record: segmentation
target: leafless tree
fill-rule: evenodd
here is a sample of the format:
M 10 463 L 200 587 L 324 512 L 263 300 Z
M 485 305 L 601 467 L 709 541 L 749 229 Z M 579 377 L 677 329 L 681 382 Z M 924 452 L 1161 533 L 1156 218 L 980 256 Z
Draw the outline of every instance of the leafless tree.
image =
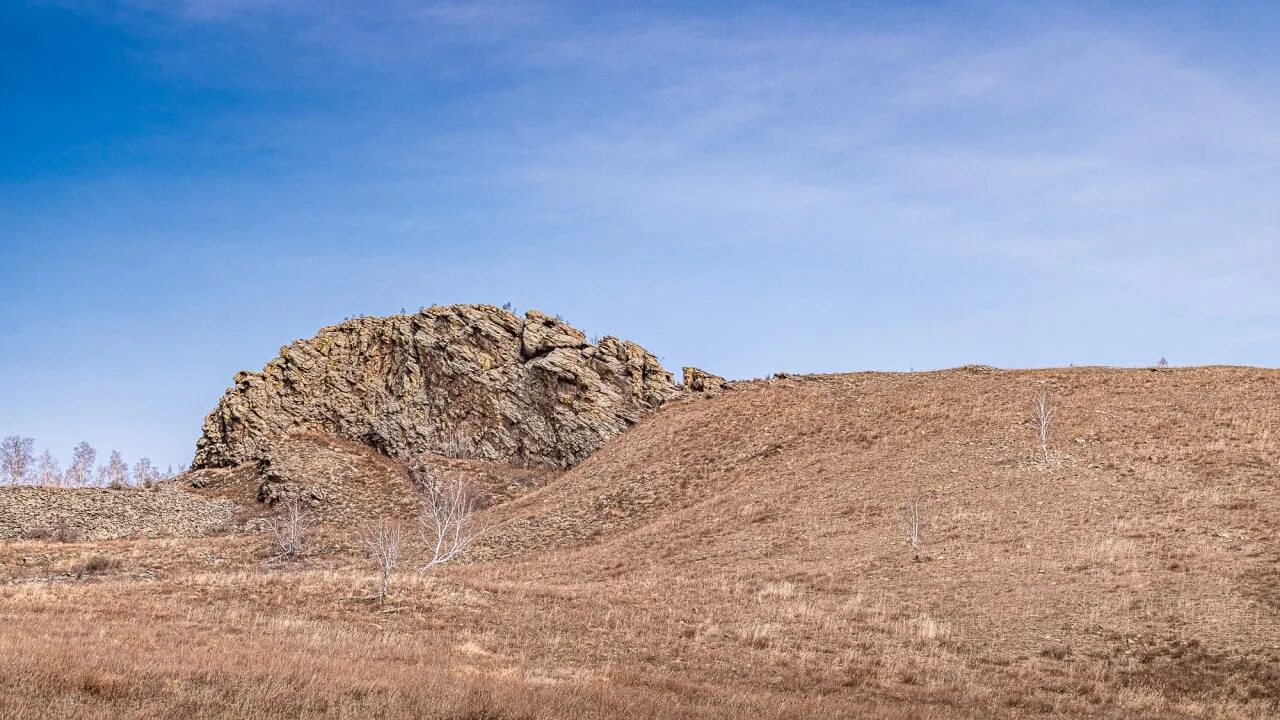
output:
M 434 567 L 451 561 L 466 552 L 484 529 L 474 517 L 480 505 L 480 497 L 477 491 L 467 483 L 452 479 L 437 477 L 428 472 L 418 472 L 415 477 L 423 493 L 422 509 L 419 520 L 428 559 L 420 566 L 420 572 L 425 573 Z
M 107 486 L 114 489 L 121 489 L 127 486 L 129 478 L 129 468 L 123 457 L 118 451 L 112 450 L 109 457 L 108 463 L 105 469 L 105 478 Z
M 304 546 L 308 537 L 310 527 L 314 524 L 314 519 L 298 499 L 294 498 L 285 502 L 279 514 L 272 519 L 270 524 L 273 534 L 274 546 L 277 552 L 272 559 L 283 559 L 297 556 Z
M 40 485 L 48 487 L 53 486 L 60 486 L 63 481 L 61 470 L 57 461 L 47 449 L 41 455 L 38 462 L 37 477 L 37 481 Z
M 912 552 L 913 562 L 923 562 L 923 555 L 921 547 L 920 534 L 922 520 L 921 515 L 921 505 L 918 492 L 913 494 L 908 506 L 906 517 L 906 522 L 908 539 Z
M 1043 461 L 1047 464 L 1050 460 L 1049 441 L 1052 428 L 1055 412 L 1047 390 L 1042 388 L 1033 401 L 1032 411 L 1032 420 L 1038 436 L 1042 452 Z
M 377 597 L 380 604 L 384 603 L 389 593 L 391 576 L 399 562 L 406 535 L 403 527 L 398 523 L 385 519 L 380 519 L 367 530 L 363 538 L 363 544 L 378 568 L 380 576 L 380 587 Z
M 82 441 L 74 449 L 71 463 L 64 477 L 67 484 L 74 486 L 84 486 L 89 484 L 92 480 L 97 453 L 95 449 L 86 442 Z
M 14 435 L 6 437 L 0 443 L 0 474 L 9 484 L 14 485 L 26 482 L 30 473 L 33 457 L 34 439 Z
M 160 478 L 160 473 L 149 458 L 143 457 L 138 460 L 134 465 L 133 474 L 134 484 L 140 487 L 151 488 Z

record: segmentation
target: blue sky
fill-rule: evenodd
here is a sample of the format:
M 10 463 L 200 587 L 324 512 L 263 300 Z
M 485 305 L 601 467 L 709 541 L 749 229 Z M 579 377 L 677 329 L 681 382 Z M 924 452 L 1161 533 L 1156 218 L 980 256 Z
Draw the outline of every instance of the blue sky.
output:
M 753 3 L 336 2 L 332 0 L 146 0 L 84 3 L 12 1 L 0 7 L 0 435 L 23 433 L 65 459 L 77 440 L 170 464 L 189 460 L 202 421 L 238 369 L 259 369 L 283 344 L 343 318 L 448 302 L 508 302 L 558 313 L 589 333 L 627 336 L 651 348 L 672 368 L 691 363 L 735 378 L 787 372 L 939 368 L 973 362 L 1010 367 L 1079 364 L 1280 364 L 1280 7 L 1273 3 Z

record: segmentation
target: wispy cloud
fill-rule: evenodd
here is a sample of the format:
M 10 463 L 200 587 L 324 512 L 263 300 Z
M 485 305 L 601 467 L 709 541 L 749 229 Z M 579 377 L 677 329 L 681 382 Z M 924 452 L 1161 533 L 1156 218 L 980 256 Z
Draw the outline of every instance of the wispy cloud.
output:
M 279 102 L 224 117 L 223 134 L 248 146 L 265 142 L 284 165 L 295 164 L 309 192 L 338 199 L 321 210 L 396 235 L 535 228 L 571 245 L 624 248 L 641 241 L 665 247 L 871 252 L 903 268 L 942 258 L 987 272 L 994 287 L 1014 276 L 1081 291 L 1082 303 L 1154 307 L 1169 298 L 1199 313 L 1280 314 L 1273 283 L 1280 207 L 1272 198 L 1280 176 L 1280 89 L 1263 75 L 1241 76 L 1194 53 L 1197 43 L 1169 41 L 1171 29 L 1092 9 L 1018 14 L 983 5 L 978 18 L 920 14 L 903 21 L 890 12 L 803 15 L 767 5 L 713 15 L 693 9 L 653 11 L 529 2 L 380 3 L 190 0 L 174 3 L 133 0 L 133 23 L 160 21 L 228 35 L 236 73 L 202 55 L 208 44 L 164 43 L 168 71 L 226 85 L 270 88 Z M 962 299 L 965 282 L 938 291 Z
M 885 33 L 848 39 L 815 27 L 783 34 L 761 25 L 749 40 L 725 37 L 714 29 L 683 25 L 642 33 L 645 52 L 628 61 L 631 38 L 622 39 L 620 53 L 607 36 L 579 38 L 557 57 L 573 59 L 599 78 L 601 112 L 585 127 L 557 117 L 521 134 L 538 140 L 536 147 L 507 147 L 494 170 L 521 179 L 544 202 L 580 216 L 588 207 L 679 236 L 755 242 L 905 242 L 948 253 L 990 255 L 1029 265 L 1029 271 L 1085 276 L 1120 262 L 1148 279 L 1129 282 L 1135 293 L 1158 285 L 1181 261 L 1189 274 L 1236 262 L 1219 248 L 1226 237 L 1234 248 L 1272 244 L 1280 210 L 1271 198 L 1280 159 L 1280 110 L 1273 90 L 1260 96 L 1144 38 L 1085 27 L 1039 28 L 993 51 L 952 38 L 943 47 Z M 1264 257 L 1262 265 L 1235 271 L 1258 279 L 1275 269 Z M 1200 283 L 1205 292 L 1227 292 L 1231 284 Z M 1166 261 L 1145 262 L 1155 252 Z M 643 67 L 639 82 L 629 74 Z
M 59 448 L 89 436 L 141 456 L 145 438 L 163 438 L 170 458 L 189 453 L 195 425 L 236 367 L 260 367 L 282 341 L 348 314 L 470 299 L 543 305 L 595 330 L 633 335 L 670 359 L 745 377 L 775 371 L 926 367 L 973 362 L 1019 365 L 1083 362 L 1280 362 L 1280 83 L 1273 72 L 1280 15 L 1271 3 L 1215 5 L 1169 3 L 1159 15 L 1113 3 L 831 3 L 654 4 L 293 0 L 52 0 L 70 13 L 31 11 L 34 35 L 58 39 L 17 49 L 10 64 L 42 70 L 11 103 L 24 114 L 0 197 L 1 344 L 0 383 L 16 390 L 0 413 L 18 429 Z M 125 399 L 85 384 L 109 376 Z

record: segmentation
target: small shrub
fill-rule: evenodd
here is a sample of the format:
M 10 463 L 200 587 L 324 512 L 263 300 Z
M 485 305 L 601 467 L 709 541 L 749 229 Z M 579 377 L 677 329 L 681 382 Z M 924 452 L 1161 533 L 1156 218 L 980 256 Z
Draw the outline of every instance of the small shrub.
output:
M 69 543 L 78 542 L 84 539 L 82 533 L 77 529 L 71 527 L 63 520 L 56 525 L 53 531 L 53 539 L 59 542 Z
M 30 527 L 22 534 L 22 538 L 28 540 L 49 540 L 54 538 L 54 531 L 47 527 L 43 526 Z
M 101 554 L 94 554 L 84 561 L 72 567 L 71 573 L 77 577 L 88 577 L 98 575 L 119 567 L 119 561 Z
M 399 562 L 403 546 L 406 542 L 406 533 L 398 523 L 384 519 L 380 519 L 366 531 L 362 540 L 366 550 L 374 561 L 379 573 L 380 581 L 379 591 L 376 597 L 380 605 L 384 603 L 389 593 L 391 576 Z
M 1055 410 L 1048 393 L 1047 389 L 1042 388 L 1033 401 L 1032 408 L 1032 421 L 1036 431 L 1040 446 L 1043 462 L 1049 463 L 1051 458 L 1049 443 L 1054 421 Z
M 913 561 L 918 563 L 924 561 L 921 543 L 921 528 L 922 520 L 920 499 L 918 493 L 913 495 L 908 506 L 906 520 L 908 541 L 911 549 Z
M 82 534 L 77 530 L 69 526 L 65 520 L 59 520 L 57 524 L 51 527 L 43 525 L 31 527 L 23 533 L 22 538 L 28 540 L 44 540 L 68 543 L 83 540 Z
M 1041 650 L 1040 655 L 1045 657 L 1060 661 L 1064 660 L 1072 654 L 1072 650 L 1069 646 L 1063 645 L 1051 645 Z
M 785 581 L 779 582 L 771 582 L 764 585 L 757 593 L 757 600 L 764 601 L 769 599 L 786 600 L 792 600 L 798 597 L 800 593 L 799 589 L 794 583 Z
M 115 674 L 92 671 L 80 676 L 78 684 L 80 691 L 87 695 L 106 699 L 121 698 L 127 694 L 127 684 L 124 678 Z
M 771 647 L 775 642 L 775 637 L 777 629 L 775 625 L 767 623 L 755 623 L 750 626 L 739 631 L 739 637 L 750 646 L 761 649 Z
M 298 556 L 306 542 L 310 527 L 314 524 L 314 520 L 298 499 L 294 498 L 287 501 L 281 514 L 271 520 L 271 527 L 276 553 L 272 559 L 282 559 Z

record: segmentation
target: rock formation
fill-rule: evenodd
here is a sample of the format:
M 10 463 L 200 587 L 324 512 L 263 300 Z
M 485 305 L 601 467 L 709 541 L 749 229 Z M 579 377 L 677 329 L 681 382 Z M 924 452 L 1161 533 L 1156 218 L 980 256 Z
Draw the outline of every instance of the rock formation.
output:
M 727 381 L 722 377 L 707 372 L 695 367 L 684 367 L 683 376 L 685 389 L 694 392 L 702 392 L 710 394 L 718 393 L 728 387 Z
M 607 337 L 592 345 L 581 332 L 553 317 L 531 310 L 522 319 L 505 310 L 485 305 L 434 306 L 415 314 L 356 319 L 322 329 L 316 337 L 287 345 L 260 373 L 241 372 L 204 424 L 192 468 L 227 467 L 268 458 L 273 442 L 294 432 L 318 432 L 365 443 L 390 456 L 411 459 L 425 453 L 535 465 L 569 466 L 591 455 L 599 446 L 679 393 L 671 376 L 650 353 L 633 343 Z

